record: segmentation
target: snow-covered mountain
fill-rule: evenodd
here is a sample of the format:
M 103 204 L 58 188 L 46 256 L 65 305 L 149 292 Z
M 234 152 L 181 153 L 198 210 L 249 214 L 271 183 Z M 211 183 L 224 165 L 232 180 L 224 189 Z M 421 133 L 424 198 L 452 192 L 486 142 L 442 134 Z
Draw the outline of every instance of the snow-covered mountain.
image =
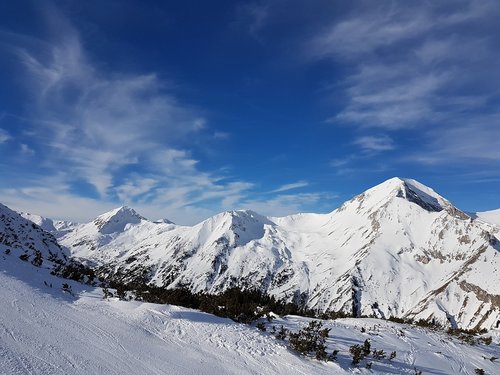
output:
M 304 303 L 309 307 L 323 311 L 342 311 L 356 316 L 399 317 L 426 319 L 463 328 L 496 327 L 500 317 L 500 245 L 497 239 L 500 229 L 484 220 L 474 220 L 431 189 L 414 180 L 393 178 L 357 196 L 329 214 L 301 214 L 278 218 L 266 218 L 252 211 L 230 211 L 219 214 L 191 227 L 179 226 L 168 221 L 154 222 L 147 220 L 128 207 L 122 207 L 102 215 L 89 223 L 76 226 L 59 238 L 60 243 L 69 249 L 73 256 L 98 269 L 101 274 L 119 278 L 126 282 L 139 281 L 171 288 L 185 286 L 196 292 L 218 293 L 230 287 L 257 288 L 279 298 Z
M 48 218 L 43 217 L 39 215 L 28 213 L 22 212 L 18 212 L 21 216 L 39 226 L 43 230 L 52 234 L 55 236 L 60 236 L 73 229 L 78 224 L 70 221 L 55 220 Z
M 62 262 L 66 260 L 67 255 L 64 249 L 58 243 L 55 237 L 40 226 L 22 216 L 18 213 L 1 204 L 0 205 L 0 253 L 6 254 L 17 257 L 30 262 L 37 266 L 42 266 L 45 261 L 51 262 L 56 261 Z M 45 219 L 42 223 L 48 223 Z

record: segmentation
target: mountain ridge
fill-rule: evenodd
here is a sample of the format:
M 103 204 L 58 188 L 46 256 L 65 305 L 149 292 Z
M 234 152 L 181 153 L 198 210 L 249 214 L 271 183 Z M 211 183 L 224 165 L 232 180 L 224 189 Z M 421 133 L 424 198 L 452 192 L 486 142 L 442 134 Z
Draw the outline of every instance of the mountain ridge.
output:
M 90 223 L 76 226 L 61 236 L 59 241 L 75 259 L 93 266 L 103 277 L 113 277 L 125 282 L 142 282 L 167 288 L 186 287 L 195 292 L 219 293 L 230 287 L 255 288 L 290 302 L 300 303 L 318 311 L 340 311 L 354 316 L 395 317 L 432 320 L 456 327 L 471 328 L 496 326 L 500 318 L 500 282 L 500 265 L 498 237 L 499 228 L 465 214 L 432 189 L 412 179 L 392 178 L 356 196 L 328 214 L 300 214 L 283 217 L 264 217 L 250 210 L 225 211 L 191 227 L 149 221 L 128 207 L 121 207 L 100 216 Z

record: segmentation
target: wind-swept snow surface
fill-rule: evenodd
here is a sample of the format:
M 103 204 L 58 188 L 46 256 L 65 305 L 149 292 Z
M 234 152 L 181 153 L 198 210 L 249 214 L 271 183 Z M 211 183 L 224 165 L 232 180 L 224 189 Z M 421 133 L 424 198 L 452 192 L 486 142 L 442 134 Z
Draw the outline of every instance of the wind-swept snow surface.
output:
M 258 374 L 349 374 L 353 373 L 414 374 L 415 368 L 426 374 L 473 374 L 475 368 L 483 368 L 487 374 L 499 373 L 500 367 L 491 357 L 500 357 L 497 332 L 493 332 L 493 344 L 470 346 L 439 332 L 372 319 L 346 319 L 324 322 L 325 327 L 331 328 L 327 351 L 339 350 L 337 361 L 328 363 L 298 356 L 269 332 L 272 325 L 281 326 L 296 331 L 306 325 L 311 319 L 296 317 L 279 318 L 267 324 L 268 332 L 263 333 L 254 328 L 194 310 L 172 306 L 114 300 L 104 301 L 100 289 L 86 288 L 74 282 L 54 277 L 42 268 L 38 268 L 9 255 L 0 255 L 0 374 L 18 375 L 31 374 L 47 375 L 98 374 L 124 375 L 151 374 L 185 375 Z M 366 339 L 370 340 L 372 349 L 397 352 L 396 359 L 364 360 L 358 368 L 352 368 L 349 347 L 355 344 L 362 344 Z M 70 283 L 72 295 L 61 290 L 62 283 Z M 366 362 L 373 362 L 372 370 L 365 369 Z
M 262 335 L 254 328 L 193 310 L 164 305 L 156 305 L 136 302 L 104 301 L 100 289 L 84 289 L 76 283 L 70 281 L 75 297 L 61 291 L 61 285 L 68 280 L 54 278 L 42 269 L 35 269 L 30 265 L 8 256 L 3 256 L 1 260 L 0 284 L 2 288 L 0 295 L 0 374 L 45 374 L 49 375 L 90 374 L 179 374 L 328 374 L 334 366 L 299 358 L 286 349 L 284 345 L 271 337 Z
M 478 212 L 475 214 L 479 219 L 497 226 L 500 227 L 500 209 L 496 209 L 498 210 L 494 210 L 482 212 Z

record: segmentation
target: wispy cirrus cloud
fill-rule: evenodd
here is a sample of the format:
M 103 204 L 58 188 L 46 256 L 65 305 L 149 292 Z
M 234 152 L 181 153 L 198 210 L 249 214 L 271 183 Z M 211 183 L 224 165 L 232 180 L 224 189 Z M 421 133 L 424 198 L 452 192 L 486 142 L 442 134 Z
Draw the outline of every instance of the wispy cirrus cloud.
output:
M 419 152 L 415 152 L 415 160 L 430 160 L 447 163 L 456 156 L 470 161 L 497 160 L 495 149 L 500 148 L 497 132 L 499 128 L 498 111 L 500 75 L 495 67 L 500 59 L 500 52 L 495 47 L 500 40 L 497 19 L 500 9 L 495 1 L 464 0 L 410 4 L 402 1 L 352 2 L 350 11 L 324 28 L 309 40 L 305 48 L 308 59 L 328 61 L 349 66 L 350 73 L 335 87 L 340 87 L 345 98 L 345 105 L 327 121 L 336 125 L 353 125 L 363 134 L 361 139 L 368 140 L 374 128 L 397 134 L 397 140 L 407 131 L 419 131 Z M 354 141 L 364 151 L 367 145 L 380 146 L 378 151 L 390 150 L 398 144 Z
M 194 207 L 201 201 L 213 201 L 213 210 L 220 208 L 222 200 L 232 196 L 239 197 L 253 185 L 249 183 L 227 180 L 228 177 L 200 171 L 190 149 L 190 140 L 203 138 L 207 123 L 200 110 L 179 102 L 170 86 L 153 74 L 136 74 L 105 71 L 92 62 L 84 49 L 78 32 L 54 7 L 47 13 L 52 27 L 56 24 L 62 32 L 55 38 L 47 40 L 16 36 L 11 47 L 25 68 L 25 84 L 31 97 L 32 109 L 28 121 L 23 122 L 25 136 L 20 147 L 22 153 L 33 156 L 33 147 L 44 151 L 37 161 L 50 176 L 43 183 L 37 174 L 22 187 L 15 189 L 3 189 L 2 197 L 17 206 L 25 206 L 24 202 L 30 202 L 34 210 L 41 205 L 34 203 L 35 199 L 57 202 L 74 202 L 72 210 L 79 205 L 107 208 L 119 204 L 142 204 L 145 208 L 158 205 L 157 211 L 171 212 L 176 220 L 193 222 L 211 210 Z M 44 186 L 50 184 L 49 180 L 57 180 L 59 189 L 52 191 Z M 1 134 L 4 141 L 9 139 L 9 134 L 3 130 Z M 57 217 L 65 216 L 62 211 Z M 88 192 L 82 196 L 83 189 Z
M 363 151 L 371 153 L 374 152 L 379 152 L 391 150 L 395 148 L 393 140 L 389 136 L 385 135 L 364 135 L 366 136 L 361 136 L 355 139 L 354 144 L 360 147 Z
M 0 144 L 5 142 L 12 138 L 11 137 L 7 131 L 3 129 L 0 128 Z
M 2 35 L 25 69 L 23 80 L 29 94 L 30 111 L 22 123 L 22 143 L 17 139 L 20 152 L 37 163 L 31 175 L 27 169 L 19 186 L 0 188 L 0 194 L 3 202 L 15 208 L 55 217 L 84 221 L 118 204 L 127 204 L 137 208 L 142 214 L 154 218 L 165 216 L 179 223 L 194 223 L 221 210 L 238 208 L 258 193 L 253 182 L 233 178 L 225 172 L 203 170 L 198 159 L 194 156 L 196 144 L 217 140 L 222 142 L 231 136 L 226 132 L 212 131 L 202 110 L 179 100 L 173 86 L 153 73 L 137 73 L 109 71 L 89 56 L 76 28 L 54 7 L 47 7 L 43 15 L 58 33 L 45 39 L 8 33 Z M 282 198 L 272 198 L 279 200 L 279 213 L 293 212 L 303 203 L 311 201 L 301 197 L 295 201 Z M 264 7 L 255 14 L 256 22 L 266 16 Z M 0 134 L 0 143 L 9 140 L 11 136 L 3 130 Z M 283 186 L 275 190 L 276 194 L 299 186 Z M 45 177 L 39 177 L 41 168 Z
M 265 2 L 258 2 L 253 3 L 248 3 L 237 7 L 237 12 L 238 16 L 248 29 L 248 33 L 253 37 L 260 41 L 260 37 L 259 33 L 262 27 L 264 26 L 270 15 L 270 4 Z
M 292 183 L 286 184 L 281 186 L 276 189 L 272 190 L 271 193 L 275 193 L 287 191 L 304 187 L 309 186 L 309 183 L 306 181 L 303 180 Z

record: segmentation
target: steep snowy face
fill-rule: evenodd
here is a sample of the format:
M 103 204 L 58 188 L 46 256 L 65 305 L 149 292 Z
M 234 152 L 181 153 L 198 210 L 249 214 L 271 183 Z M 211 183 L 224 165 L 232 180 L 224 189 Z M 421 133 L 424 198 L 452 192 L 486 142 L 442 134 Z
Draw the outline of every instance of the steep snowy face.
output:
M 43 217 L 39 215 L 29 213 L 21 212 L 19 214 L 26 219 L 34 223 L 40 227 L 45 231 L 50 233 L 57 238 L 63 235 L 68 231 L 72 230 L 77 224 L 69 221 L 55 220 L 48 218 Z
M 291 254 L 282 238 L 276 236 L 277 228 L 271 220 L 252 211 L 228 211 L 212 217 L 193 227 L 186 227 L 158 222 L 143 221 L 120 232 L 106 234 L 96 231 L 93 223 L 83 225 L 61 238 L 61 243 L 71 249 L 73 256 L 90 264 L 97 265 L 103 274 L 118 277 L 127 282 L 134 281 L 144 281 L 158 285 L 170 287 L 186 286 L 195 291 L 219 292 L 231 286 L 254 287 L 270 290 L 272 284 L 280 292 L 286 278 L 298 278 L 297 284 L 307 278 L 301 265 L 297 271 L 291 263 Z M 290 293 L 296 293 L 294 288 Z
M 99 264 L 114 261 L 124 261 L 119 256 L 126 254 L 136 241 L 142 241 L 151 236 L 155 237 L 159 233 L 164 230 L 168 230 L 177 226 L 160 222 L 151 222 L 140 215 L 134 210 L 128 207 L 124 206 L 110 211 L 97 217 L 92 221 L 86 224 L 75 225 L 65 230 L 60 232 L 59 240 L 62 245 L 70 249 L 73 257 L 83 260 L 99 260 Z M 108 243 L 112 245 L 107 247 Z
M 93 222 L 98 231 L 103 234 L 110 234 L 124 231 L 127 225 L 131 225 L 140 223 L 141 221 L 145 219 L 132 209 L 126 206 L 122 206 L 97 217 Z
M 320 309 L 350 311 L 355 315 L 417 317 L 466 326 L 487 325 L 497 321 L 499 307 L 494 296 L 500 294 L 500 288 L 488 278 L 477 277 L 481 269 L 486 270 L 493 280 L 500 280 L 498 258 L 497 231 L 492 227 L 477 223 L 429 188 L 412 180 L 392 179 L 357 196 L 332 213 L 327 224 L 330 239 L 316 239 L 314 249 L 329 248 L 334 250 L 324 251 L 323 259 L 329 258 L 329 267 L 309 265 L 310 274 L 314 275 L 310 305 Z M 471 303 L 478 295 L 490 295 L 483 302 Z M 490 316 L 488 321 L 480 321 L 486 313 Z M 469 286 L 466 280 L 473 280 L 475 286 Z
M 210 218 L 199 224 L 193 228 L 196 238 L 197 243 L 201 245 L 207 242 L 212 242 L 224 238 L 228 241 L 229 245 L 235 247 L 244 245 L 253 240 L 261 238 L 264 234 L 264 225 L 274 225 L 269 219 L 254 212 L 249 210 L 242 211 L 227 211 Z
M 40 216 L 35 214 L 20 212 L 19 214 L 26 219 L 33 222 L 34 223 L 44 230 L 48 232 L 53 232 L 57 231 L 56 227 L 54 225 L 54 221 L 51 219 Z
M 398 177 L 394 177 L 374 187 L 355 197 L 351 200 L 343 204 L 339 210 L 347 209 L 347 207 L 356 207 L 356 212 L 364 214 L 373 212 L 379 209 L 395 198 L 400 198 L 417 205 L 429 212 L 438 212 L 445 210 L 453 214 L 457 209 L 447 200 L 430 188 L 413 179 L 403 179 Z M 466 214 L 457 214 L 465 219 Z
M 61 238 L 61 243 L 69 248 L 74 256 L 97 267 L 101 274 L 120 278 L 124 281 L 139 281 L 166 287 L 186 287 L 198 292 L 218 293 L 230 287 L 256 288 L 286 300 L 305 303 L 308 307 L 325 311 L 342 311 L 350 314 L 383 317 L 395 316 L 430 319 L 467 328 L 494 326 L 500 318 L 500 248 L 497 241 L 499 228 L 469 217 L 436 192 L 415 180 L 393 178 L 357 196 L 329 214 L 301 214 L 280 218 L 267 218 L 251 211 L 227 211 L 192 227 L 148 221 L 130 209 L 122 208 L 101 216 L 91 223 L 79 226 Z
M 35 266 L 41 266 L 46 260 L 51 261 L 59 260 L 61 261 L 66 259 L 65 251 L 62 249 L 53 235 L 44 230 L 39 226 L 31 221 L 26 219 L 16 212 L 1 204 L 0 205 L 0 253 L 12 256 L 18 257 L 23 260 L 32 262 Z

